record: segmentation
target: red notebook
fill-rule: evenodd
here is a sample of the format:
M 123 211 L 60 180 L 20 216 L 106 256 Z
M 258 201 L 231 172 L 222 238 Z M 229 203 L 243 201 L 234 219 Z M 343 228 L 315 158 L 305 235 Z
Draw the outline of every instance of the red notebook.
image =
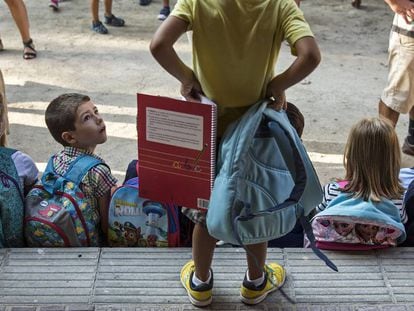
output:
M 141 197 L 161 202 L 172 203 L 190 208 L 207 209 L 215 175 L 216 111 L 216 105 L 210 101 L 203 103 L 189 102 L 182 100 L 164 97 L 141 94 L 137 94 L 138 110 L 137 122 L 138 138 L 138 154 L 139 166 L 138 171 Z

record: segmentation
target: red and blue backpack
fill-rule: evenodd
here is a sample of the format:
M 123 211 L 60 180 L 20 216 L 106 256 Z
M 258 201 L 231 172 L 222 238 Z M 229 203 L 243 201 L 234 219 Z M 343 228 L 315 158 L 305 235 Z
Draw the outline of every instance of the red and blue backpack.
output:
M 99 230 L 99 220 L 96 216 L 95 212 L 80 187 L 81 182 L 90 169 L 98 165 L 104 163 L 96 158 L 85 154 L 76 158 L 71 164 L 67 172 L 62 176 L 56 173 L 53 167 L 53 157 L 51 157 L 44 173 L 42 177 L 41 184 L 35 186 L 28 194 L 26 198 L 25 209 L 25 235 L 28 246 L 35 247 L 68 247 L 91 246 L 99 246 L 100 239 Z

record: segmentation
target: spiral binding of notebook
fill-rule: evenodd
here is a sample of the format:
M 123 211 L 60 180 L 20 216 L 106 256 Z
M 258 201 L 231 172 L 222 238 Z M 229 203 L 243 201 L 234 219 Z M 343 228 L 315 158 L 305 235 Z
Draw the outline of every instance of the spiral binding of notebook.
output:
M 211 191 L 213 188 L 215 175 L 216 165 L 216 148 L 218 147 L 216 144 L 217 136 L 217 105 L 212 101 L 206 97 L 205 96 L 201 96 L 201 103 L 208 104 L 212 106 L 214 108 L 210 111 L 212 111 L 211 126 L 212 130 L 211 131 L 211 141 L 210 139 L 211 146 L 211 150 L 210 148 L 211 154 L 210 153 L 211 162 L 211 168 L 210 172 L 211 176 Z

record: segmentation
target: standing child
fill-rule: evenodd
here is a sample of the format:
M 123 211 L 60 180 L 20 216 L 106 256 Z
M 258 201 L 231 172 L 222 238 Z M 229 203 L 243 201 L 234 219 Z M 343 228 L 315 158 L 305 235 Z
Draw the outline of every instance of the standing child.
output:
M 88 96 L 76 93 L 70 94 L 63 94 L 53 100 L 46 109 L 45 117 L 47 126 L 51 134 L 56 141 L 63 145 L 64 149 L 54 155 L 53 167 L 56 173 L 61 176 L 65 174 L 73 161 L 84 154 L 89 155 L 103 161 L 94 152 L 97 145 L 104 143 L 107 139 L 105 124 L 95 105 Z M 96 223 L 100 224 L 103 233 L 106 237 L 108 226 L 108 212 L 111 190 L 112 187 L 116 186 L 117 180 L 112 175 L 110 170 L 106 164 L 99 164 L 89 170 L 89 171 L 82 179 L 80 187 L 94 211 Z
M 399 177 L 401 157 L 398 138 L 393 127 L 389 121 L 381 118 L 371 118 L 369 119 L 363 119 L 354 125 L 350 132 L 346 146 L 344 155 L 345 177 L 343 181 L 329 183 L 324 186 L 324 194 L 322 203 L 316 207 L 316 212 L 320 212 L 329 207 L 330 202 L 342 193 L 350 193 L 355 198 L 360 198 L 366 201 L 370 200 L 374 202 L 379 202 L 383 198 L 390 199 L 399 211 L 400 217 L 403 224 L 407 223 L 407 216 L 403 200 L 404 189 L 400 183 Z M 346 236 L 352 232 L 348 231 L 345 225 L 337 224 L 339 230 L 347 230 L 341 235 Z M 355 240 L 353 236 L 348 236 L 347 240 Z M 365 227 L 363 231 L 370 229 Z
M 125 20 L 121 18 L 115 16 L 112 12 L 112 0 L 104 0 L 105 13 L 104 14 L 104 23 L 108 25 L 117 27 L 121 27 L 125 25 Z M 91 0 L 91 11 L 93 20 L 92 23 L 92 30 L 100 34 L 107 34 L 108 32 L 107 28 L 103 25 L 99 18 L 99 0 Z
M 414 15 L 414 2 L 407 0 L 384 0 L 395 13 L 389 38 L 388 57 L 388 79 L 387 84 L 382 93 L 378 106 L 379 115 L 389 120 L 395 128 L 398 121 L 400 114 L 409 114 L 408 134 L 404 140 L 402 148 L 403 153 L 414 156 L 414 85 L 413 81 L 414 65 L 414 25 L 413 21 Z
M 169 18 L 164 21 L 155 34 L 150 47 L 153 56 L 167 71 L 181 82 L 181 94 L 188 100 L 198 101 L 200 94 L 204 94 L 218 105 L 218 138 L 220 138 L 228 125 L 243 115 L 251 105 L 266 97 L 273 97 L 275 101 L 275 109 L 286 109 L 285 90 L 297 83 L 313 71 L 319 63 L 320 59 L 319 51 L 310 29 L 296 3 L 290 0 L 275 1 L 271 0 L 255 1 L 235 0 L 231 1 L 201 0 L 179 0 Z M 206 212 L 186 209 L 186 215 L 196 223 L 193 235 L 193 259 L 183 266 L 181 273 L 181 281 L 188 294 L 191 303 L 197 306 L 208 306 L 212 301 L 213 274 L 211 266 L 216 240 L 210 236 L 206 227 Z M 248 269 L 241 287 L 241 300 L 248 304 L 257 304 L 269 294 L 283 285 L 286 273 L 283 267 L 275 263 L 265 264 L 267 249 L 267 242 L 248 246 L 254 257 L 247 254 L 247 263 Z M 193 31 L 192 49 L 193 59 L 193 70 L 186 66 L 177 55 L 173 46 L 180 36 L 189 30 Z M 282 73 L 275 75 L 274 69 L 281 45 L 285 39 L 289 42 L 293 53 L 297 57 L 289 68 Z M 254 261 L 258 259 L 259 267 Z

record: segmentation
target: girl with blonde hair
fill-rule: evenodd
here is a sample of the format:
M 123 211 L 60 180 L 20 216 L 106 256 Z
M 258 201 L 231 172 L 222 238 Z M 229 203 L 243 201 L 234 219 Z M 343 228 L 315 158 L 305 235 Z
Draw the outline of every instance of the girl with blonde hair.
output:
M 346 145 L 344 155 L 345 178 L 329 183 L 323 187 L 323 202 L 316 207 L 316 212 L 320 212 L 331 207 L 330 203 L 337 204 L 338 200 L 332 201 L 341 194 L 348 193 L 350 199 L 359 199 L 368 202 L 378 203 L 386 199 L 390 200 L 398 210 L 401 223 L 407 223 L 407 215 L 403 200 L 404 189 L 401 184 L 399 178 L 401 159 L 401 153 L 398 138 L 394 128 L 388 120 L 379 118 L 365 118 L 356 123 L 351 130 Z M 358 239 L 363 243 L 377 243 L 373 237 L 377 237 L 378 226 L 365 223 L 356 223 L 352 225 L 353 219 L 348 222 L 340 222 L 334 221 L 335 232 L 340 235 L 343 242 L 352 243 Z M 396 209 L 394 213 L 398 216 Z
M 402 203 L 404 189 L 400 183 L 399 176 L 401 161 L 401 152 L 397 135 L 393 127 L 388 120 L 374 117 L 375 118 L 365 118 L 356 123 L 351 130 L 346 145 L 344 155 L 345 179 L 329 183 L 324 186 L 324 195 L 322 203 L 315 208 L 317 212 L 324 210 L 330 202 L 342 192 L 346 192 L 351 193 L 354 197 L 376 202 L 380 201 L 382 197 L 392 200 L 400 212 L 401 219 L 404 224 L 407 220 L 407 215 Z

